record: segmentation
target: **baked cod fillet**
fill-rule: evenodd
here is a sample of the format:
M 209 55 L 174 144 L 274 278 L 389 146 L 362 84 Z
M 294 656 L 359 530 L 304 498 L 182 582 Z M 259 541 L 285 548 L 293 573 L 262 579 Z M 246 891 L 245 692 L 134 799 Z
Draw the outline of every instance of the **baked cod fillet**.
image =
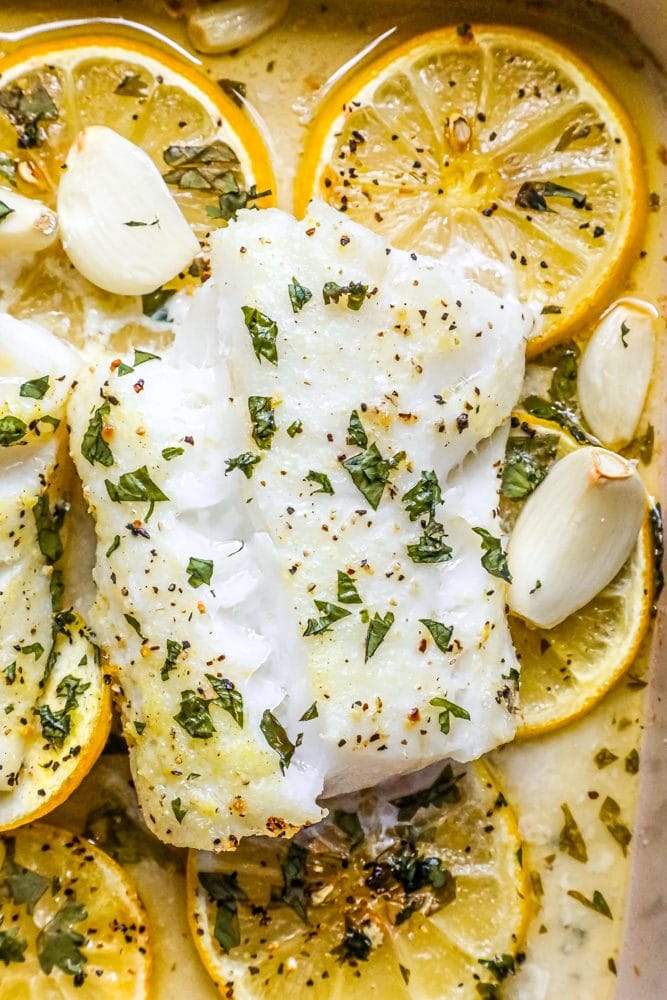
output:
M 69 410 L 72 451 L 97 528 L 95 629 L 117 672 L 138 795 L 148 823 L 163 840 L 204 849 L 232 846 L 244 835 L 287 832 L 322 815 L 316 801 L 320 793 L 355 788 L 450 755 L 466 761 L 513 737 L 510 688 L 518 670 L 504 616 L 504 582 L 484 568 L 502 556 L 495 510 L 507 421 L 520 391 L 525 340 L 531 321 L 512 297 L 489 291 L 465 272 L 471 258 L 438 262 L 389 249 L 381 239 L 321 205 L 301 224 L 279 211 L 248 212 L 214 237 L 213 278 L 197 295 L 172 347 L 159 358 L 140 350 L 121 362 L 112 358 L 81 376 Z

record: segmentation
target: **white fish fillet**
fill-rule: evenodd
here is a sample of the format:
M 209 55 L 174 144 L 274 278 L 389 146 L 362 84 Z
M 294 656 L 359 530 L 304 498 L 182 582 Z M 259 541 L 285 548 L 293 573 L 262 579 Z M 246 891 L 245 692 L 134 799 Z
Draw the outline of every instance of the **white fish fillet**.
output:
M 69 410 L 73 453 L 98 527 L 96 631 L 119 672 L 133 771 L 144 815 L 164 840 L 204 849 L 232 846 L 242 835 L 283 832 L 319 818 L 318 794 L 355 788 L 450 755 L 466 761 L 513 737 L 515 722 L 501 693 L 517 666 L 504 615 L 504 583 L 483 569 L 480 528 L 499 538 L 495 509 L 507 420 L 520 390 L 529 317 L 511 295 L 499 296 L 471 279 L 457 260 L 439 262 L 388 249 L 380 238 L 321 205 L 301 224 L 277 210 L 239 212 L 239 221 L 214 236 L 213 278 L 199 293 L 173 347 L 160 359 L 98 366 L 82 377 Z M 443 494 L 432 517 L 443 526 L 452 558 L 438 563 L 414 562 L 407 551 L 425 533 L 426 513 L 411 521 L 402 498 L 425 471 L 435 473 Z M 406 453 L 391 472 L 375 511 L 340 461 L 366 450 L 346 442 L 350 411 L 357 410 L 369 440 L 387 461 Z M 242 307 L 258 309 L 277 324 L 277 365 L 256 356 Z M 109 403 L 103 421 L 114 464 L 93 463 L 82 454 L 85 433 L 104 399 Z M 248 397 L 271 397 L 276 428 L 268 449 L 253 441 Z M 347 294 L 325 306 L 321 289 L 327 281 L 367 284 L 369 294 L 357 312 L 347 308 Z M 194 736 L 181 724 L 183 699 L 200 699 L 214 731 Z M 231 682 L 243 701 L 243 728 L 221 704 L 207 676 Z M 315 599 L 351 611 L 324 632 L 303 637 L 309 620 L 321 617 Z M 295 749 L 283 775 L 274 728 L 265 739 L 267 712 L 279 719 Z M 355 582 L 362 604 L 346 604 L 338 598 L 338 571 Z M 378 616 L 391 627 L 366 660 L 368 626 Z M 420 618 L 453 628 L 450 645 L 443 653 Z M 261 456 L 250 478 L 224 464 L 245 452 Z M 313 295 L 294 313 L 287 289 L 294 278 Z M 142 492 L 126 476 L 136 471 L 158 501 L 122 499 Z M 166 670 L 170 641 L 181 649 Z M 315 492 L 325 475 L 335 493 Z M 204 562 L 192 578 L 191 556 Z
M 40 728 L 32 710 L 38 702 L 52 640 L 51 570 L 47 554 L 56 555 L 56 539 L 44 535 L 50 532 L 52 511 L 47 490 L 51 484 L 65 428 L 65 404 L 79 360 L 66 345 L 37 325 L 0 313 L 0 813 L 3 793 L 11 793 L 20 780 L 26 746 Z

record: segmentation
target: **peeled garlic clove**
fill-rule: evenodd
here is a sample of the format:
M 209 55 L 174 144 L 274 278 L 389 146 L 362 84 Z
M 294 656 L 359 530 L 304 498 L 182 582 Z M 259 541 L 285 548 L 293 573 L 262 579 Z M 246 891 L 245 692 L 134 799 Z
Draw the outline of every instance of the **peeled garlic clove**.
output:
M 74 266 L 89 280 L 107 291 L 127 295 L 142 295 L 154 290 L 186 267 L 200 249 L 198 242 L 156 167 L 144 151 L 111 129 L 103 126 L 91 126 L 80 132 L 69 152 L 58 192 L 58 210 L 63 246 Z
M 551 628 L 582 607 L 612 581 L 633 550 L 643 521 L 646 503 L 644 488 L 633 463 L 610 451 L 595 447 L 584 447 L 573 452 L 554 464 L 546 477 L 524 504 L 510 538 L 507 555 L 512 581 L 508 591 L 508 605 L 514 613 L 543 628 Z
M 198 9 L 188 16 L 187 27 L 189 39 L 196 50 L 203 53 L 213 54 L 226 52 L 247 45 L 271 28 L 283 17 L 287 9 L 289 0 L 231 0 L 219 0 Z
M 618 301 L 603 317 L 587 345 L 580 363 L 578 375 L 578 395 L 583 414 L 592 431 L 604 444 L 617 449 L 624 447 L 634 437 L 642 412 L 652 372 L 656 336 L 658 329 L 658 311 L 649 303 L 634 298 Z
M 50 246 L 56 238 L 57 228 L 57 215 L 40 201 L 22 196 L 10 189 L 0 188 L 0 255 L 11 254 L 21 255 L 32 254 Z

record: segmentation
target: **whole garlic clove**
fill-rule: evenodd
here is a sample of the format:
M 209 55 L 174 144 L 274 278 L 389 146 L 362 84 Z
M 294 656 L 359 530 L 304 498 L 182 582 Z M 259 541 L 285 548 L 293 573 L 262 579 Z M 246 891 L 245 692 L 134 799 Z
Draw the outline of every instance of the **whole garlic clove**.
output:
M 185 268 L 199 250 L 199 243 L 164 182 L 157 168 L 144 151 L 111 129 L 103 126 L 91 126 L 80 132 L 69 152 L 58 192 L 58 210 L 63 246 L 70 260 L 83 276 L 105 290 L 122 295 L 141 295 L 151 292 Z
M 544 480 L 528 498 L 517 520 L 509 541 L 507 556 L 512 581 L 508 590 L 508 603 L 511 610 L 526 620 L 544 628 L 551 628 L 585 605 L 610 583 L 629 557 L 636 543 L 646 510 L 646 494 L 635 464 L 610 451 L 595 446 L 578 449 L 555 463 Z
M 637 299 L 624 299 L 615 304 L 603 317 L 587 344 L 579 366 L 578 379 L 578 395 L 583 414 L 592 431 L 604 444 L 617 449 L 624 447 L 634 436 L 643 410 L 652 372 L 656 337 L 658 328 L 658 312 L 650 303 Z
M 56 214 L 40 201 L 22 196 L 10 189 L 0 188 L 0 254 L 29 255 L 49 247 L 56 238 L 58 226 Z
M 196 50 L 203 53 L 216 54 L 227 52 L 249 44 L 280 21 L 286 12 L 290 0 L 218 0 L 198 9 L 189 15 L 187 22 L 188 37 Z

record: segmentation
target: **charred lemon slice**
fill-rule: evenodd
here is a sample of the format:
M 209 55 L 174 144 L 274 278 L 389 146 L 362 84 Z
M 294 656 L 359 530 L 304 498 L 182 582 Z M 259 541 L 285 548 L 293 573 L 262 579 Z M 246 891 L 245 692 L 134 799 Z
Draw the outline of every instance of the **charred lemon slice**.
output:
M 514 687 L 518 688 L 521 722 L 517 732 L 518 737 L 534 736 L 562 726 L 590 710 L 629 667 L 635 658 L 648 627 L 653 596 L 651 535 L 647 518 L 633 553 L 614 580 L 586 605 L 553 628 L 546 629 L 531 625 L 517 617 L 509 615 L 510 630 L 521 666 L 520 678 L 508 678 L 508 698 Z M 546 475 L 552 463 L 583 445 L 557 424 L 520 412 L 515 416 L 507 450 L 501 495 L 501 516 L 505 530 L 510 531 L 525 499 Z
M 296 188 L 297 213 L 303 213 L 310 197 L 320 197 L 403 248 L 437 256 L 461 240 L 515 267 L 521 295 L 542 307 L 542 322 L 528 348 L 533 355 L 583 323 L 611 293 L 636 250 L 643 228 L 646 198 L 639 142 L 621 106 L 589 67 L 571 53 L 545 37 L 517 28 L 466 25 L 429 32 L 388 52 L 348 77 L 326 98 L 309 129 Z
M 514 815 L 485 765 L 447 765 L 422 773 L 410 790 L 399 783 L 333 803 L 328 820 L 300 832 L 291 842 L 254 838 L 242 841 L 238 851 L 219 855 L 191 851 L 188 872 L 188 904 L 195 943 L 207 968 L 223 994 L 241 1000 L 279 998 L 388 996 L 398 998 L 478 997 L 477 985 L 511 973 L 524 928 L 526 907 L 519 835 Z
M 0 976 L 0 1000 L 39 997 L 139 1000 L 147 997 L 151 963 L 149 942 L 144 911 L 136 891 L 117 864 L 86 840 L 55 827 L 39 823 L 0 837 L 0 961 L 4 962 Z

